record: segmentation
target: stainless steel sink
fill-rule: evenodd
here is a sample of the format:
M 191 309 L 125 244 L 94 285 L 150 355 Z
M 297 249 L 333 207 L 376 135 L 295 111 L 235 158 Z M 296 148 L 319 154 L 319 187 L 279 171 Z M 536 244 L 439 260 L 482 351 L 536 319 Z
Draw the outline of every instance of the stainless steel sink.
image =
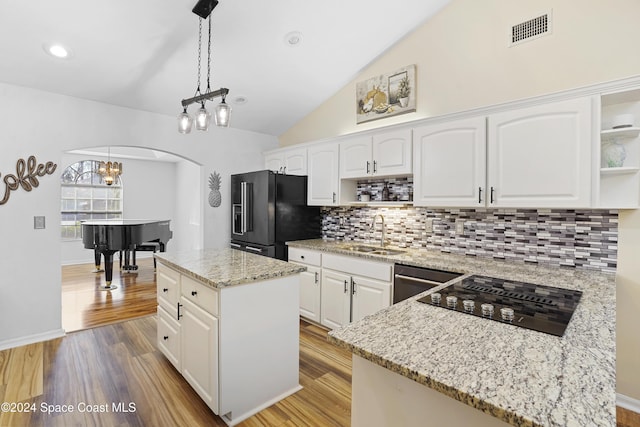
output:
M 392 249 L 373 246 L 361 245 L 352 245 L 345 248 L 355 252 L 368 253 L 378 255 L 396 255 L 404 253 L 406 251 L 400 250 Z
M 388 249 L 379 249 L 381 250 L 377 250 L 370 252 L 372 253 L 380 255 L 398 255 L 403 253 L 406 252 L 402 250 Z

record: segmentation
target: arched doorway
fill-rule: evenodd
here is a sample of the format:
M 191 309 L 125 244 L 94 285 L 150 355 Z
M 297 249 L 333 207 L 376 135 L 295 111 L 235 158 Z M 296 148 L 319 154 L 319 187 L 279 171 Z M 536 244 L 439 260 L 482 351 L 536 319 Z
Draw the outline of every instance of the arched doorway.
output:
M 203 244 L 203 185 L 201 165 L 195 162 L 173 154 L 139 147 L 112 147 L 77 149 L 62 153 L 61 172 L 69 165 L 79 161 L 111 159 L 123 163 L 121 195 L 121 218 L 126 219 L 137 219 L 170 220 L 173 236 L 167 245 L 167 250 L 174 251 L 201 248 Z M 139 253 L 137 261 L 139 270 L 120 271 L 120 260 L 114 256 L 113 280 L 120 284 L 120 290 L 104 291 L 98 289 L 104 280 L 104 274 L 93 272 L 93 251 L 84 247 L 80 236 L 65 238 L 61 228 L 62 293 L 62 312 L 63 328 L 67 331 L 83 329 L 155 312 L 155 278 L 151 252 Z M 91 200 L 77 211 L 93 206 Z M 65 192 L 61 190 L 61 206 L 63 206 Z M 94 185 L 98 191 L 105 185 Z M 97 201 L 96 206 L 105 206 Z

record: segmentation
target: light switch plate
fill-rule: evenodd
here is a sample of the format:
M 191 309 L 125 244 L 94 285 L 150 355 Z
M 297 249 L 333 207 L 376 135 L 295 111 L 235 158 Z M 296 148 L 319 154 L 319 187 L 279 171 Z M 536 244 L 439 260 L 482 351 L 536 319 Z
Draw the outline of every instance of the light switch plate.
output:
M 34 229 L 45 229 L 45 216 L 34 216 Z
M 433 218 L 427 218 L 425 221 L 425 232 L 432 233 L 433 231 Z

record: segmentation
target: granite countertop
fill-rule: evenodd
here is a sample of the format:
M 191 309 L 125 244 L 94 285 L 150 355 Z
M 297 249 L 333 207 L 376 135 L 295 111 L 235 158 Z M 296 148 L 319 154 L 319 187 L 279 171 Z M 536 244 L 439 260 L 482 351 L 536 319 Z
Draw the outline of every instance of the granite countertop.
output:
M 259 255 L 249 253 L 229 248 L 222 249 L 209 249 L 170 253 L 156 253 L 155 257 L 162 263 L 177 270 L 186 275 L 214 288 L 220 288 L 254 282 L 267 280 L 299 273 L 306 270 L 306 267 Z
M 388 262 L 441 269 L 468 274 L 478 274 L 583 291 L 582 298 L 562 338 L 415 302 L 419 297 L 441 289 L 443 285 L 394 305 L 364 319 L 330 332 L 329 339 L 332 343 L 347 348 L 355 354 L 516 426 L 615 426 L 615 275 L 565 267 L 556 268 L 451 254 L 425 249 L 410 249 L 398 256 L 382 256 L 359 253 L 349 250 L 347 243 L 316 240 L 290 242 L 288 246 L 356 256 Z

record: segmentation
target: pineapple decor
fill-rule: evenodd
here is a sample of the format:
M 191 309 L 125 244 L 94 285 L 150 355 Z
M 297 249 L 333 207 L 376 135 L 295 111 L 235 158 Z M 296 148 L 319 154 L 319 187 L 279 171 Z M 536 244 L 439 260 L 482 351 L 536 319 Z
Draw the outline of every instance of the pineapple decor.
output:
M 212 207 L 219 207 L 221 204 L 221 195 L 220 190 L 221 178 L 219 174 L 214 171 L 214 173 L 210 174 L 209 181 L 209 185 L 210 191 L 208 199 L 209 199 L 209 205 Z

